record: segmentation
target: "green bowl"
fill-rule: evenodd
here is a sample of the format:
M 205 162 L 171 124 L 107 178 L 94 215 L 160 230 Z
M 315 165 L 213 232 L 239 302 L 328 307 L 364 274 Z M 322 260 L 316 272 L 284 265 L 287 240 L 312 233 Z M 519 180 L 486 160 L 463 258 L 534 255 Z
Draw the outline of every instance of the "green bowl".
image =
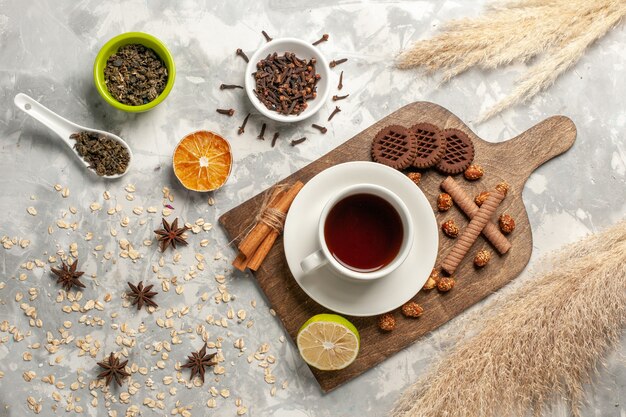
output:
M 109 104 L 118 109 L 128 112 L 144 112 L 153 108 L 162 102 L 167 96 L 173 87 L 176 75 L 174 62 L 171 54 L 164 44 L 156 38 L 148 34 L 140 32 L 129 32 L 118 35 L 107 42 L 100 50 L 95 59 L 93 73 L 95 86 L 99 93 Z M 107 61 L 111 55 L 117 52 L 119 48 L 129 44 L 140 44 L 152 49 L 163 61 L 168 71 L 168 77 L 166 85 L 161 94 L 154 100 L 148 103 L 137 106 L 127 105 L 119 102 L 111 95 L 107 88 L 104 77 L 104 71 Z

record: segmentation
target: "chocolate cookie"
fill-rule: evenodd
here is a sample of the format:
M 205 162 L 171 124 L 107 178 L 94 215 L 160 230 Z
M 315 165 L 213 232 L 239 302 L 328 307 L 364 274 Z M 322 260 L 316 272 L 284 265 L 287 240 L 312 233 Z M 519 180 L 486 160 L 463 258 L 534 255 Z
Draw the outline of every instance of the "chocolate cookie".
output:
M 443 157 L 440 162 L 436 165 L 437 169 L 443 173 L 450 175 L 455 175 L 462 172 L 472 163 L 474 156 L 474 146 L 470 138 L 462 131 L 455 129 L 445 129 L 442 134 L 446 141 L 446 150 Z
M 412 163 L 412 166 L 423 169 L 431 167 L 437 164 L 442 158 L 445 152 L 446 146 L 446 142 L 441 133 L 441 130 L 437 127 L 428 123 L 418 123 L 409 128 L 409 131 L 415 135 L 417 140 L 417 154 Z
M 373 141 L 371 150 L 373 161 L 384 164 L 398 170 L 408 168 L 414 159 L 417 152 L 417 138 L 407 129 L 397 125 L 392 125 L 384 128 L 378 132 Z

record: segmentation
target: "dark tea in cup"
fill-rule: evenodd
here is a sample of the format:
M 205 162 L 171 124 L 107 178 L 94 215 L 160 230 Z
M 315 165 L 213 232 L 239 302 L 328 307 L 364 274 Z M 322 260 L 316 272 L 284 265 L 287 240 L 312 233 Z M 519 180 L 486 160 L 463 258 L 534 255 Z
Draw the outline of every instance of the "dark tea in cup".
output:
M 404 230 L 402 220 L 396 209 L 385 199 L 376 195 L 365 193 L 360 193 L 347 196 L 336 203 L 329 211 L 324 224 L 324 237 L 327 248 L 335 259 L 343 266 L 357 272 L 371 272 L 379 270 L 392 263 L 400 251 L 404 238 Z

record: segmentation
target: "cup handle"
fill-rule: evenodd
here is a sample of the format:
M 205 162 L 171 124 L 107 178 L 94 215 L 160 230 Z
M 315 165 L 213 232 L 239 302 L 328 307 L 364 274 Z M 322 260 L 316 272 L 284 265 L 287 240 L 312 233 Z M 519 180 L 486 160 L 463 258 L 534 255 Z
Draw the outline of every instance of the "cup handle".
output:
M 312 253 L 303 259 L 300 263 L 300 265 L 304 273 L 306 274 L 322 266 L 328 262 L 321 249 Z

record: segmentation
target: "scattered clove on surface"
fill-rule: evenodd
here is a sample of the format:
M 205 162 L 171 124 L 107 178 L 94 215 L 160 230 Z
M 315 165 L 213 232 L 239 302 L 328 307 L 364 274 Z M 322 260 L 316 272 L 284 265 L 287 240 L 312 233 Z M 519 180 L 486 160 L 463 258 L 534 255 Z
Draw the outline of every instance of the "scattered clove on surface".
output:
M 343 87 L 343 77 L 344 71 L 342 70 L 340 74 L 338 86 L 337 85 L 338 90 L 341 90 Z
M 271 147 L 273 148 L 274 147 L 277 140 L 279 136 L 279 132 L 278 131 L 274 133 L 271 143 Z
M 220 108 L 216 109 L 217 113 L 227 115 L 230 117 L 234 115 L 235 111 L 235 110 L 231 108 L 232 109 L 218 109 Z
M 330 115 L 328 119 L 328 121 L 331 121 L 334 116 L 338 113 L 342 111 L 341 110 L 337 105 Z
M 342 100 L 348 97 L 350 95 L 348 94 L 341 96 L 337 95 L 333 95 L 332 100 L 335 101 Z
M 240 85 L 229 84 L 225 84 L 223 82 L 220 86 L 220 90 L 231 89 L 243 89 L 244 87 Z
M 327 34 L 323 34 L 321 38 L 318 40 L 312 43 L 313 46 L 316 46 L 321 43 L 327 41 L 329 39 L 329 35 Z
M 291 146 L 295 146 L 300 144 L 307 140 L 306 136 L 296 140 L 292 140 L 291 142 Z
M 270 37 L 266 32 L 267 31 L 262 30 L 262 33 L 267 42 L 269 42 L 273 40 L 274 39 Z
M 264 140 L 265 140 L 264 135 L 266 128 L 266 123 L 263 123 L 261 129 L 261 130 L 258 136 L 257 135 L 257 139 Z
M 318 130 L 323 134 L 327 133 L 327 128 L 316 124 L 312 124 L 312 127 Z
M 241 48 L 238 48 L 236 51 L 236 55 L 237 55 L 243 58 L 247 64 L 249 61 L 249 59 L 247 55 L 245 54 Z
M 336 60 L 332 60 L 329 64 L 330 68 L 334 68 L 334 67 L 343 63 L 347 61 L 349 59 L 345 58 L 341 58 L 343 59 Z
M 242 124 L 238 129 L 238 134 L 240 135 L 244 133 L 245 131 L 245 127 L 247 123 L 250 116 L 250 113 L 248 113 L 244 119 L 243 123 Z

